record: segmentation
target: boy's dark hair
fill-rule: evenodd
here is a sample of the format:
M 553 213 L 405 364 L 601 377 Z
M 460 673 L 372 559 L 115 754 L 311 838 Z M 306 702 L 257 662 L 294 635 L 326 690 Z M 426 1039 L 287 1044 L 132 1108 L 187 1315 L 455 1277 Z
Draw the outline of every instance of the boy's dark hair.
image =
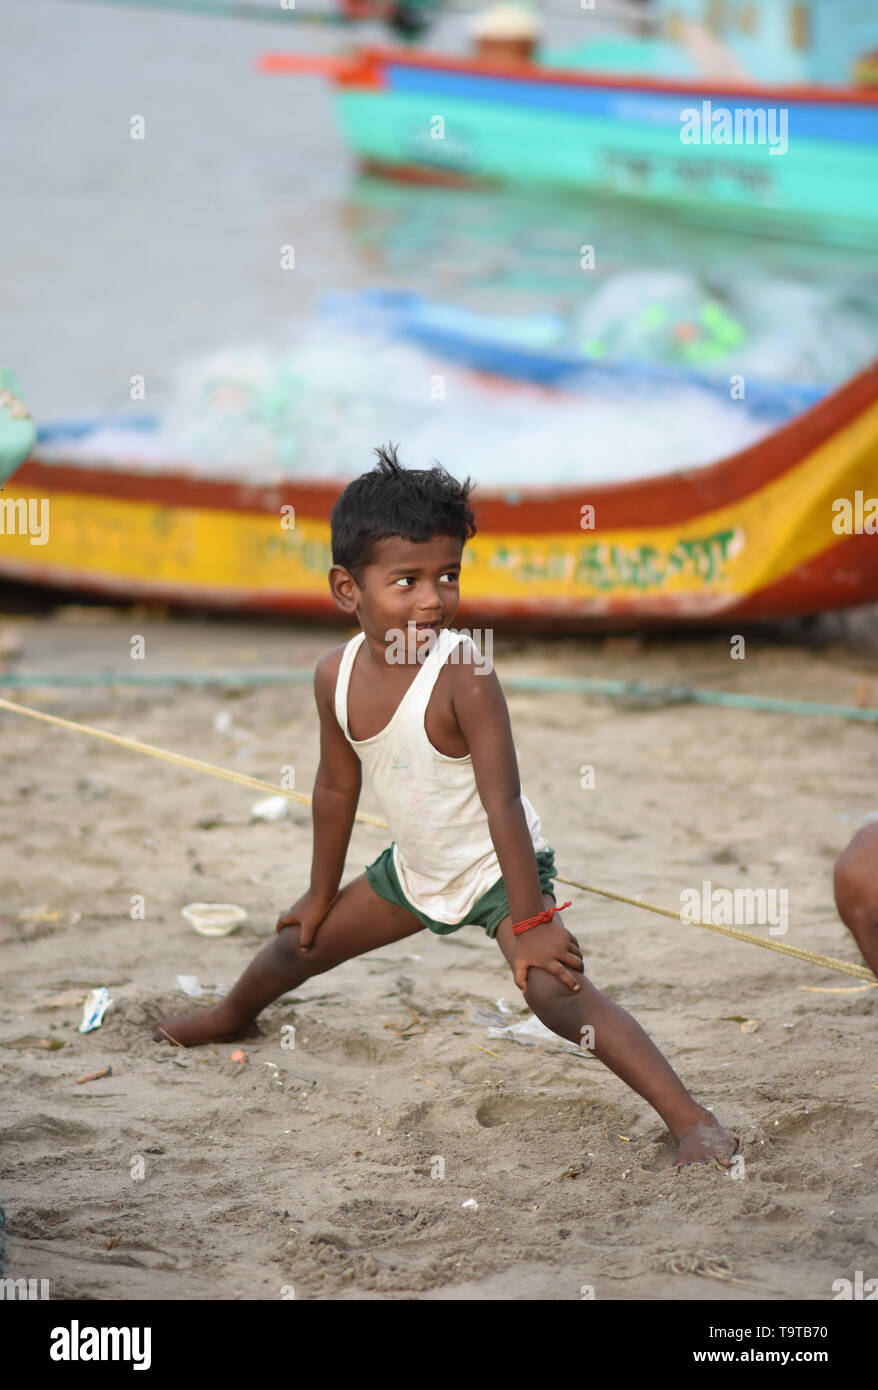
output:
M 343 566 L 361 586 L 365 568 L 370 562 L 375 542 L 398 535 L 414 543 L 425 542 L 437 534 L 453 536 L 464 543 L 477 533 L 474 517 L 467 500 L 474 483 L 469 477 L 461 484 L 439 463 L 428 469 L 415 470 L 404 468 L 398 460 L 396 446 L 389 444 L 374 450 L 378 461 L 374 467 L 349 484 L 336 501 L 331 514 L 332 563 Z

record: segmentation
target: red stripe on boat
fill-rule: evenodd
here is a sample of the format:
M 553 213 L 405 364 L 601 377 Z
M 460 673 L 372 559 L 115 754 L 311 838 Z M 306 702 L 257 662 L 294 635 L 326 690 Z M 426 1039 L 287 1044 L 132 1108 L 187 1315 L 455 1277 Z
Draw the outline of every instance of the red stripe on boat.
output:
M 537 65 L 485 65 L 474 59 L 447 57 L 401 50 L 370 47 L 359 51 L 364 68 L 369 64 L 379 67 L 393 65 L 558 85 L 576 85 L 622 89 L 639 89 L 663 93 L 680 93 L 714 97 L 723 95 L 747 97 L 759 96 L 792 102 L 878 105 L 878 88 L 854 88 L 804 85 L 800 86 L 768 86 L 730 82 L 717 77 L 706 77 L 696 80 L 649 78 L 639 74 L 619 75 L 541 67 Z

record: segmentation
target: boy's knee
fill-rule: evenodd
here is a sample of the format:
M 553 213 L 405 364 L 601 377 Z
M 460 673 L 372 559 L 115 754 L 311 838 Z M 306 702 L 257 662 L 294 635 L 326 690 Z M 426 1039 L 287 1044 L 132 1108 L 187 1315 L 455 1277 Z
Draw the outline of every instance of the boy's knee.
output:
M 293 924 L 283 928 L 277 935 L 284 958 L 285 967 L 298 971 L 302 979 L 322 973 L 338 963 L 337 956 L 330 956 L 321 942 L 319 931 L 306 951 L 301 950 L 301 925 Z
M 549 1012 L 563 1006 L 567 1000 L 574 1001 L 579 999 L 579 994 L 571 991 L 556 975 L 549 971 L 534 966 L 528 970 L 527 983 L 524 993 L 525 1001 L 537 1017 L 541 1017 L 543 1011 Z
M 848 926 L 867 922 L 878 927 L 878 824 L 870 824 L 856 834 L 836 862 L 834 873 L 834 893 L 839 915 Z
M 309 953 L 302 951 L 300 945 L 301 927 L 298 923 L 282 928 L 277 934 L 277 941 L 281 953 L 289 964 L 304 965 L 309 961 Z

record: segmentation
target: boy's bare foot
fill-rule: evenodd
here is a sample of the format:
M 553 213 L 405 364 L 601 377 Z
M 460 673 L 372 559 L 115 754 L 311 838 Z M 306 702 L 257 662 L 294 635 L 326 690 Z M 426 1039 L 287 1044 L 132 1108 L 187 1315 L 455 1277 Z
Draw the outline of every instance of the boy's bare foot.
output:
M 676 1158 L 670 1167 L 677 1169 L 696 1163 L 715 1161 L 727 1168 L 731 1166 L 731 1160 L 739 1147 L 739 1138 L 723 1127 L 709 1112 L 705 1111 L 704 1117 L 680 1132 Z
M 210 1007 L 165 1017 L 160 1020 L 153 1033 L 153 1040 L 164 1041 L 186 1047 L 190 1047 L 213 1042 L 230 1042 L 261 1035 L 255 1020 L 238 1026 L 225 1015 L 221 1004 Z

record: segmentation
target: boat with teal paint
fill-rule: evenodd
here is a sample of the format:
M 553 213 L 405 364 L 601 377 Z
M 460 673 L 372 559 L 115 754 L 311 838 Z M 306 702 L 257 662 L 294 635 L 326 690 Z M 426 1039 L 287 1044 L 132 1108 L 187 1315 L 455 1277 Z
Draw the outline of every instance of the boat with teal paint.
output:
M 878 91 L 733 87 L 639 77 L 631 80 L 581 70 L 482 70 L 476 62 L 408 52 L 369 49 L 336 87 L 337 109 L 348 144 L 367 167 L 402 176 L 460 181 L 493 179 L 539 184 L 573 185 L 600 193 L 668 203 L 703 220 L 732 216 L 755 229 L 854 243 L 878 241 Z M 740 129 L 750 120 L 756 140 L 735 142 L 735 121 Z M 731 112 L 731 129 L 719 121 Z
M 565 68 L 563 54 L 546 54 L 546 59 L 510 65 L 401 49 L 366 48 L 342 58 L 315 59 L 301 55 L 268 54 L 259 64 L 264 72 L 322 72 L 334 79 L 337 110 L 345 140 L 363 167 L 389 176 L 462 185 L 510 182 L 535 187 L 574 187 L 590 194 L 664 205 L 700 223 L 833 244 L 871 247 L 878 244 L 878 88 L 797 81 L 783 84 L 728 78 L 658 74 L 644 56 L 643 40 L 630 60 L 636 71 L 623 72 L 625 45 L 621 40 L 610 55 L 605 46 L 598 68 L 583 49 L 571 53 Z
M 15 375 L 8 369 L 0 367 L 0 489 L 30 454 L 36 441 L 36 427 L 30 412 L 21 398 L 21 389 Z

